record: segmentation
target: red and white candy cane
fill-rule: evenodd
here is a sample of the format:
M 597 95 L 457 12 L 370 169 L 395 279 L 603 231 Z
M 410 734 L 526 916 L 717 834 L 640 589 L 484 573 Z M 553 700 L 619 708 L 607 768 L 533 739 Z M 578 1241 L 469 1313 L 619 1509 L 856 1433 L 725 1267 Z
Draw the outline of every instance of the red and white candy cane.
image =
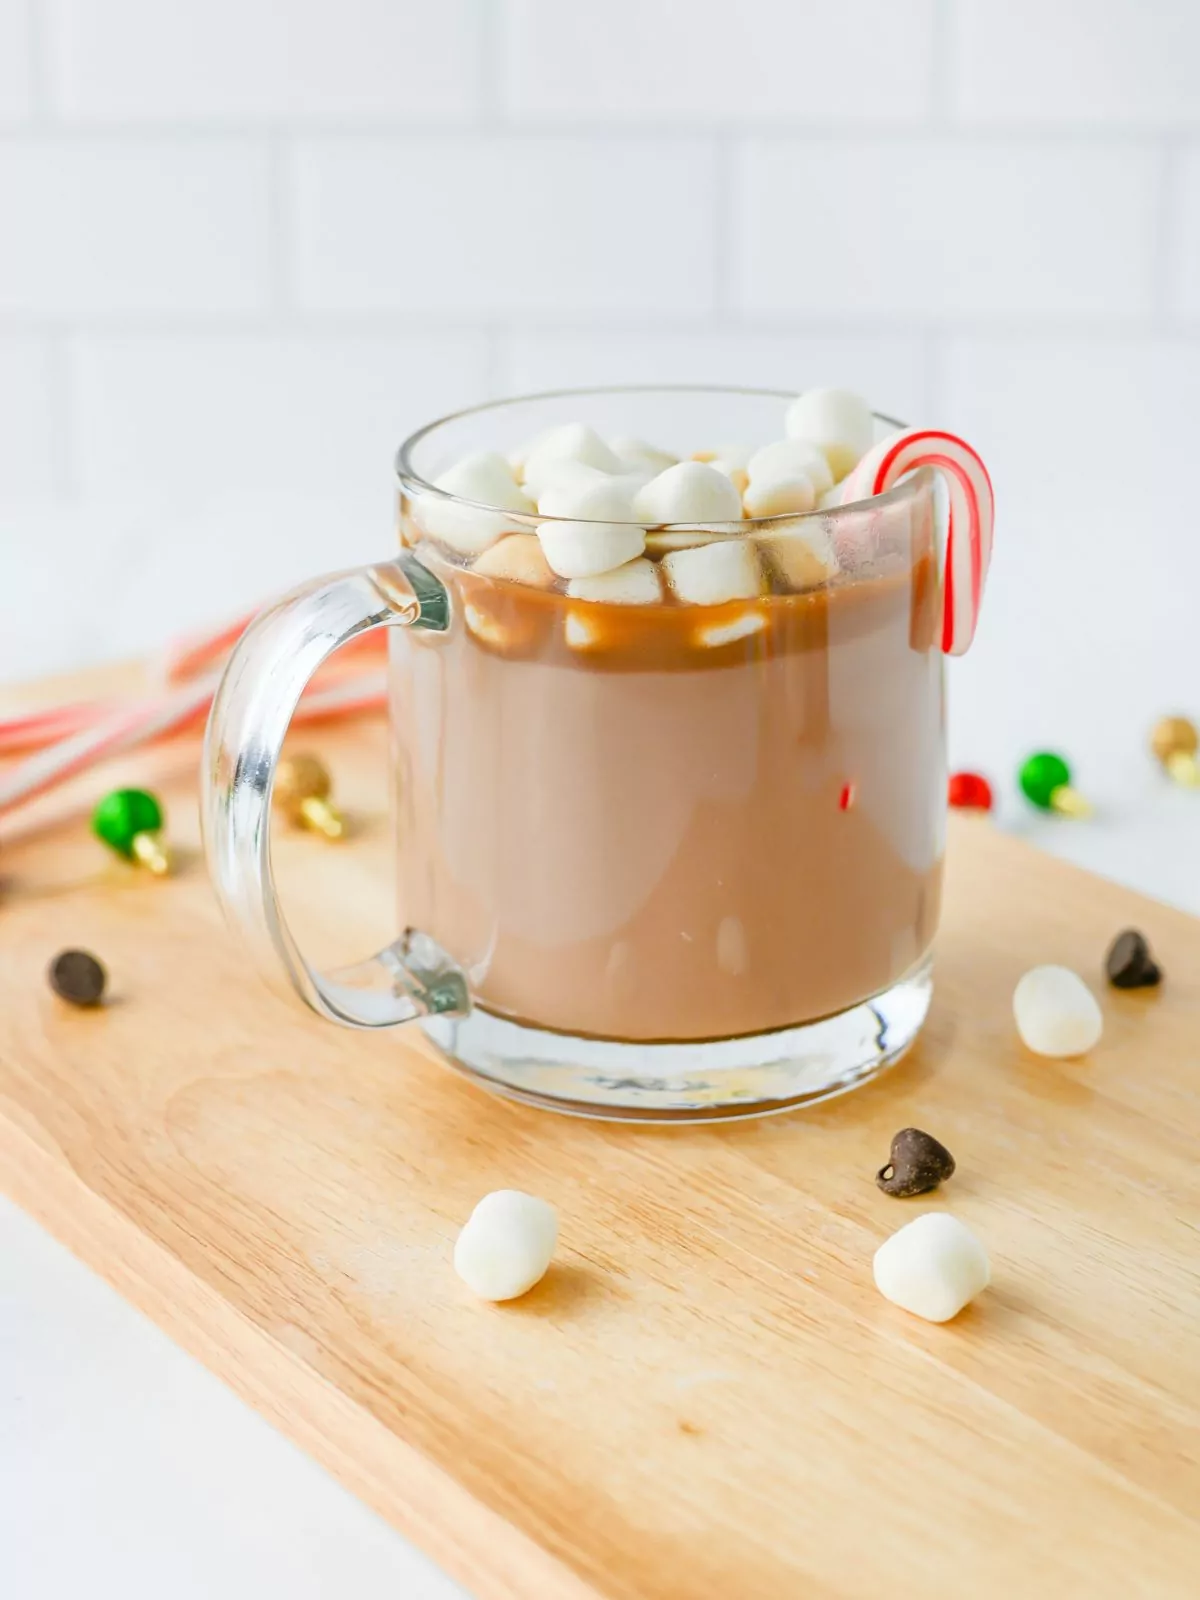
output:
M 0 815 L 38 797 L 111 756 L 176 735 L 192 725 L 199 726 L 209 710 L 220 674 L 213 674 L 121 708 L 102 710 L 88 725 L 46 742 L 47 746 L 0 777 Z M 335 719 L 382 708 L 386 701 L 385 675 L 378 671 L 344 676 L 340 682 L 311 688 L 302 698 L 293 719 L 296 723 Z
M 159 664 L 161 676 L 166 683 L 186 681 L 205 671 L 224 664 L 233 646 L 258 612 L 250 612 L 213 630 L 187 635 L 169 645 Z M 386 656 L 387 640 L 380 634 L 373 632 L 361 635 L 345 644 L 323 670 L 322 681 L 331 681 L 361 667 L 365 661 L 378 662 Z
M 994 519 L 994 494 L 988 472 L 977 452 L 961 438 L 938 429 L 913 429 L 897 433 L 873 446 L 843 482 L 840 499 L 843 505 L 885 493 L 907 474 L 926 465 L 941 472 L 948 490 L 949 514 L 943 581 L 943 651 L 954 656 L 964 654 L 973 639 L 992 550 Z

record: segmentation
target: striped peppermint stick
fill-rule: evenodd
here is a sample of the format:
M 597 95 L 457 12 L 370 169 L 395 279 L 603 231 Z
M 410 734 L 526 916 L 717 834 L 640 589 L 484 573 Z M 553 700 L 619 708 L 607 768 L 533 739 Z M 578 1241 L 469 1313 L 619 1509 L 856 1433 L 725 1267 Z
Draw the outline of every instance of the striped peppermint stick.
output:
M 174 687 L 164 693 L 115 710 L 103 709 L 88 725 L 47 740 L 46 747 L 0 776 L 0 816 L 46 793 L 110 757 L 175 735 L 192 726 L 199 727 L 209 710 L 219 679 L 218 673 L 194 682 Z M 311 687 L 300 700 L 294 723 L 340 719 L 383 708 L 386 702 L 386 683 L 383 671 L 346 675 L 338 682 Z
M 968 649 L 974 635 L 992 549 L 994 517 L 994 493 L 985 465 L 972 447 L 954 434 L 928 428 L 902 431 L 874 445 L 842 483 L 840 502 L 845 505 L 886 492 L 907 474 L 926 465 L 941 472 L 948 490 L 949 516 L 943 579 L 943 618 L 942 651 L 959 656 Z

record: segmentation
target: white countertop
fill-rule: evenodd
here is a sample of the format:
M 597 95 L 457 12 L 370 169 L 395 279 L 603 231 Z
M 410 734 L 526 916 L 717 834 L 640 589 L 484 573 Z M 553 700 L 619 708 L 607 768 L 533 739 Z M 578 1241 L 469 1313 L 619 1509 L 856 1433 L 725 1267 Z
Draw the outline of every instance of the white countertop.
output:
M 276 1600 L 460 1600 L 464 1592 L 10 1204 L 0 1201 L 0 1481 L 13 1532 L 2 1536 L 7 1593 L 15 1600 L 61 1600 L 76 1595 L 115 1600 Z M 1171 788 L 1147 766 L 1102 796 L 1104 813 L 1088 825 L 1005 813 L 1006 824 L 1055 853 L 1200 913 L 1200 795 Z

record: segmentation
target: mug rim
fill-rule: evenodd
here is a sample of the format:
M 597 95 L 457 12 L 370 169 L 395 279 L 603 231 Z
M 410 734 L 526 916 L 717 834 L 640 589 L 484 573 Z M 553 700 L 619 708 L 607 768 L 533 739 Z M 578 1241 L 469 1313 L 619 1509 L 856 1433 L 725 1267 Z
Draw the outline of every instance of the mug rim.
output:
M 447 504 L 500 513 L 517 524 L 533 528 L 544 522 L 587 520 L 549 516 L 536 511 L 520 512 L 469 499 L 442 489 L 422 477 L 412 464 L 413 451 L 440 428 L 481 413 L 534 402 L 628 394 L 688 394 L 733 395 L 789 402 L 797 397 L 792 391 L 750 386 L 695 383 L 632 383 L 577 386 L 518 394 L 480 402 L 437 417 L 411 433 L 396 450 L 392 463 L 402 491 L 419 496 L 432 496 Z M 740 534 L 782 523 L 793 525 L 807 518 L 836 519 L 847 513 L 885 504 L 891 505 L 913 491 L 914 486 L 930 474 L 931 469 L 922 468 L 883 493 L 826 509 L 816 507 L 807 513 L 785 512 L 766 517 L 742 518 L 735 522 L 705 521 L 704 529 Z M 907 425 L 888 414 L 872 409 L 872 417 L 897 432 Z M 694 528 L 695 522 L 655 524 L 665 528 Z

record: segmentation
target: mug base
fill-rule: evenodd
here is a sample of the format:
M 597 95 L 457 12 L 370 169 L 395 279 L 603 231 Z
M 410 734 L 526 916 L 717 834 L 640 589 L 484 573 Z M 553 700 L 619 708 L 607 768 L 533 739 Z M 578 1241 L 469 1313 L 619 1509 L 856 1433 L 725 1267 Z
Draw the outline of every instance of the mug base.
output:
M 560 1113 L 607 1120 L 681 1123 L 759 1117 L 811 1105 L 859 1087 L 893 1064 L 911 1047 L 927 1015 L 932 995 L 932 960 L 928 957 L 888 990 L 835 1016 L 773 1032 L 703 1042 L 646 1044 L 578 1037 L 517 1024 L 476 1006 L 467 1017 L 433 1016 L 422 1019 L 423 1031 L 451 1062 L 498 1093 Z

